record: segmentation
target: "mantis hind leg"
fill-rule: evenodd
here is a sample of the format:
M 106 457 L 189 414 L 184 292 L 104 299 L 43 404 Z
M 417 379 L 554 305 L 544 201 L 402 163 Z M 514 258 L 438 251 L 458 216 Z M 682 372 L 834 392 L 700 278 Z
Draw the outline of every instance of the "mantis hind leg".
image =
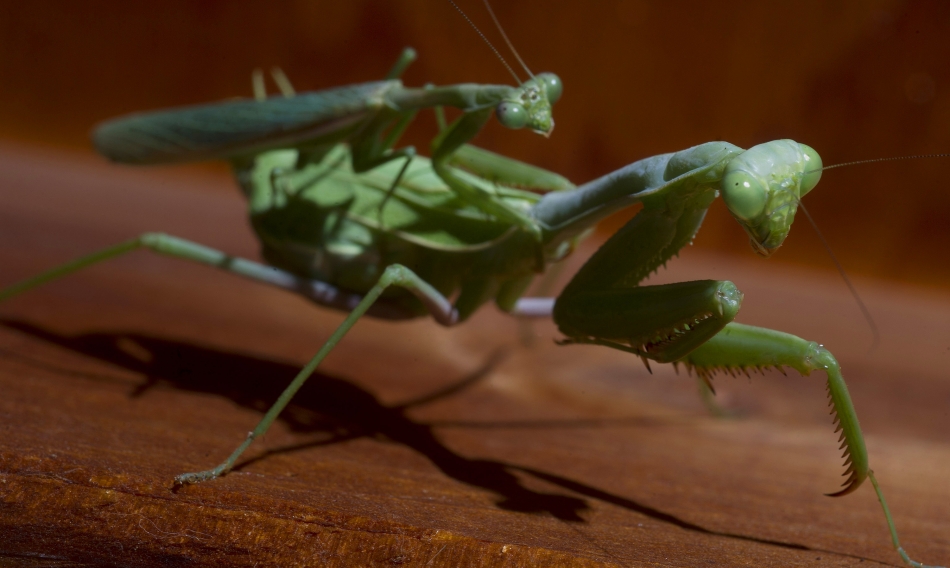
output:
M 351 312 L 284 391 L 243 443 L 223 462 L 215 468 L 195 473 L 186 473 L 175 478 L 176 484 L 180 485 L 213 479 L 228 472 L 236 460 L 253 441 L 264 434 L 321 362 L 361 317 L 370 313 L 382 293 L 391 286 L 398 286 L 409 290 L 425 305 L 434 319 L 443 325 L 453 325 L 459 321 L 459 314 L 450 301 L 437 290 L 405 266 L 394 264 L 386 268 L 379 280 L 365 295 L 346 294 L 342 297 L 331 298 L 340 292 L 325 283 L 305 280 L 277 269 L 248 260 L 233 257 L 202 245 L 160 233 L 146 233 L 138 237 L 78 259 L 11 286 L 0 291 L 0 302 L 7 299 L 96 263 L 145 247 L 157 252 L 213 266 L 263 282 L 307 294 L 306 285 L 326 304 L 339 308 L 347 308 Z
M 309 279 L 257 262 L 229 255 L 221 251 L 181 238 L 161 233 L 146 233 L 137 237 L 80 258 L 8 287 L 0 291 L 0 302 L 6 300 L 43 284 L 66 276 L 86 267 L 111 259 L 141 248 L 145 248 L 161 254 L 210 266 L 259 282 L 297 293 L 321 305 L 345 311 L 352 311 L 363 299 L 364 295 L 343 290 L 322 281 Z M 418 316 L 404 307 L 383 301 L 373 305 L 368 315 L 385 319 L 408 319 Z M 440 323 L 446 319 L 444 306 L 430 304 L 425 305 Z
M 405 288 L 419 299 L 436 321 L 447 326 L 453 325 L 459 321 L 459 315 L 453 304 L 433 287 L 405 266 L 395 264 L 388 266 L 374 287 L 364 295 L 344 293 L 325 283 L 303 279 L 280 270 L 248 260 L 234 257 L 202 245 L 161 233 L 148 233 L 65 264 L 0 291 L 0 302 L 50 281 L 70 274 L 83 268 L 143 247 L 165 254 L 217 267 L 262 282 L 293 290 L 332 307 L 348 309 L 350 313 L 317 353 L 298 374 L 246 439 L 225 461 L 215 468 L 201 472 L 184 474 L 176 477 L 176 483 L 181 485 L 215 478 L 229 471 L 237 459 L 255 438 L 263 435 L 320 363 L 361 317 L 371 312 L 383 292 L 392 285 Z
M 894 547 L 908 565 L 916 567 L 925 566 L 910 559 L 899 543 L 895 526 L 881 489 L 869 467 L 867 450 L 854 408 L 838 363 L 830 352 L 820 345 L 783 332 L 730 322 L 714 337 L 678 361 L 705 379 L 720 371 L 732 372 L 753 369 L 792 367 L 805 376 L 816 370 L 823 370 L 827 376 L 827 388 L 837 433 L 841 433 L 839 438 L 846 468 L 844 475 L 848 476 L 841 489 L 828 496 L 841 496 L 855 491 L 865 479 L 870 478 L 885 515 Z
M 279 397 L 254 429 L 226 460 L 214 468 L 204 471 L 179 475 L 174 479 L 178 486 L 213 479 L 225 474 L 231 469 L 238 458 L 255 439 L 265 434 L 273 422 L 323 360 L 388 287 L 397 286 L 405 288 L 414 294 L 428 306 L 437 320 L 448 326 L 457 322 L 458 314 L 445 297 L 405 266 L 396 264 L 388 266 L 377 283 L 363 298 L 315 355 L 301 370 Z

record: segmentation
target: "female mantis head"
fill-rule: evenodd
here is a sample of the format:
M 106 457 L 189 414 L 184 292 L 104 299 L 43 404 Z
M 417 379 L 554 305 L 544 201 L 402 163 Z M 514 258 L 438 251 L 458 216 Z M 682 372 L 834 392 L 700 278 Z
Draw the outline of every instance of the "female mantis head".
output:
M 760 256 L 767 257 L 780 247 L 787 236 L 797 210 L 800 198 L 816 186 L 821 176 L 822 162 L 816 151 L 809 146 L 790 140 L 778 140 L 753 147 L 732 160 L 726 167 L 721 185 L 722 195 L 727 207 L 749 235 L 752 247 Z
M 517 88 L 496 107 L 496 114 L 500 123 L 509 128 L 518 129 L 527 127 L 542 135 L 547 136 L 553 131 L 554 125 L 551 111 L 551 107 L 560 97 L 562 93 L 562 84 L 559 78 L 554 73 L 540 73 L 527 81 Z

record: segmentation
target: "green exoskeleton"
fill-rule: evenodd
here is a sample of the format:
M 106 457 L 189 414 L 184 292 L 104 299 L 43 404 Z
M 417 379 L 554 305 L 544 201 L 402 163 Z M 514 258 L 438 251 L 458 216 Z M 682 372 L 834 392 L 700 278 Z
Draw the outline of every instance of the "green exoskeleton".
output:
M 835 357 L 818 344 L 782 332 L 734 323 L 743 295 L 731 282 L 710 280 L 641 287 L 638 283 L 693 239 L 712 201 L 721 194 L 760 256 L 770 256 L 785 240 L 800 201 L 820 180 L 821 161 L 814 149 L 790 140 L 773 141 L 745 150 L 725 142 L 710 142 L 683 151 L 646 158 L 577 188 L 555 175 L 498 155 L 471 150 L 481 165 L 474 172 L 453 165 L 448 156 L 470 138 L 498 103 L 495 99 L 464 116 L 444 133 L 432 160 L 417 156 L 401 164 L 381 130 L 388 124 L 402 128 L 423 99 L 427 105 L 453 104 L 465 87 L 444 98 L 427 98 L 441 89 L 405 90 L 396 82 L 368 84 L 283 99 L 235 103 L 135 116 L 108 123 L 95 132 L 97 145 L 108 157 L 133 163 L 213 157 L 229 159 L 249 204 L 251 222 L 268 265 L 241 258 L 166 234 L 148 233 L 85 257 L 0 291 L 0 301 L 89 265 L 141 247 L 204 264 L 298 293 L 321 305 L 346 311 L 350 314 L 300 372 L 241 445 L 216 468 L 177 476 L 178 485 L 205 481 L 226 474 L 253 440 L 262 436 L 318 365 L 363 315 L 401 320 L 428 315 L 445 326 L 461 323 L 489 301 L 515 316 L 553 317 L 566 343 L 590 343 L 627 351 L 647 361 L 682 364 L 704 378 L 720 370 L 790 366 L 803 374 L 824 370 L 848 478 L 834 496 L 849 494 L 869 478 L 883 507 L 895 548 L 907 564 L 917 567 L 900 546 L 885 500 L 873 475 L 856 414 Z M 644 208 L 589 259 L 557 298 L 522 298 L 533 276 L 572 252 L 577 242 L 604 217 L 636 203 Z M 256 120 L 301 112 L 294 100 L 318 100 L 322 118 L 303 128 L 260 134 Z M 141 131 L 149 132 L 149 143 L 128 144 Z M 523 190 L 521 186 L 562 189 L 545 193 Z M 215 115 L 212 129 L 199 121 Z M 226 117 L 236 111 L 236 123 Z

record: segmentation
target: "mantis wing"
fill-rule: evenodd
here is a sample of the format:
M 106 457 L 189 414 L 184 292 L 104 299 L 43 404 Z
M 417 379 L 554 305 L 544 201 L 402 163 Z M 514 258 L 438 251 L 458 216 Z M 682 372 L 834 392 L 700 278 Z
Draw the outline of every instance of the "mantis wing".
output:
M 98 152 L 116 162 L 131 164 L 152 164 L 233 158 L 270 149 L 291 147 L 306 142 L 320 144 L 333 143 L 345 139 L 362 120 L 373 114 L 382 104 L 382 97 L 389 89 L 399 85 L 399 81 L 379 81 L 347 86 L 288 97 L 272 97 L 262 101 L 244 99 L 151 112 L 131 114 L 104 122 L 95 129 L 92 138 Z

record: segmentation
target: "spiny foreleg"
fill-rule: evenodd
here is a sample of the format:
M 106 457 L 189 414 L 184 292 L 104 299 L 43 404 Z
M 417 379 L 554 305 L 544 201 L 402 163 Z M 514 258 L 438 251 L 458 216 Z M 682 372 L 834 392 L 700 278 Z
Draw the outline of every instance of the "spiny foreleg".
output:
M 820 345 L 783 332 L 730 322 L 714 337 L 678 361 L 707 379 L 715 372 L 745 372 L 749 369 L 778 368 L 791 367 L 805 376 L 816 370 L 823 370 L 827 376 L 827 388 L 832 415 L 843 453 L 846 479 L 841 489 L 827 495 L 838 497 L 855 491 L 869 477 L 882 506 L 895 548 L 907 565 L 919 568 L 925 566 L 910 559 L 899 543 L 895 526 L 882 492 L 869 466 L 867 450 L 852 401 L 838 363 L 830 351 Z

